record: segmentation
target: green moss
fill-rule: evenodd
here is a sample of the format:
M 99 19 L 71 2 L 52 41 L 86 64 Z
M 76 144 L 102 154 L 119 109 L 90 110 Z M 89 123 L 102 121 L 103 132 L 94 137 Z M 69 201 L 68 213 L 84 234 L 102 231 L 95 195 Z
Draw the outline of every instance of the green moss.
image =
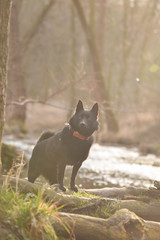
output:
M 78 193 L 74 192 L 73 195 L 79 197 L 92 198 L 98 198 L 100 197 L 93 194 L 91 194 L 84 192 L 76 192 Z
M 7 172 L 9 171 L 12 166 L 14 161 L 17 159 L 18 155 L 18 153 L 16 147 L 8 145 L 4 143 L 2 143 L 2 154 L 1 152 L 2 162 L 3 170 Z
M 149 144 L 145 146 L 145 149 L 147 153 L 156 154 L 156 155 L 160 155 L 160 144 L 158 143 L 154 143 L 156 144 Z
M 28 131 L 25 123 L 22 121 L 14 119 L 15 120 L 10 121 L 8 125 L 7 125 L 5 129 L 6 133 L 11 134 L 11 133 L 15 135 L 19 135 L 18 136 L 23 138 L 24 136 Z
M 76 209 L 87 207 L 89 204 L 90 206 L 90 202 L 88 200 L 84 201 L 84 198 L 82 201 L 82 199 L 77 197 L 75 201 L 76 201 Z M 71 212 L 75 210 L 73 207 L 72 207 L 67 208 L 66 206 L 66 211 L 70 211 L 68 212 L 72 211 Z
M 21 133 L 26 134 L 27 132 L 27 128 L 24 122 L 20 121 L 17 120 L 16 123 L 19 127 Z
M 94 216 L 100 218 L 108 218 L 114 214 L 120 207 L 118 205 L 118 207 L 114 205 L 115 204 L 109 202 L 109 203 L 102 206 L 102 205 L 97 208 L 95 213 Z

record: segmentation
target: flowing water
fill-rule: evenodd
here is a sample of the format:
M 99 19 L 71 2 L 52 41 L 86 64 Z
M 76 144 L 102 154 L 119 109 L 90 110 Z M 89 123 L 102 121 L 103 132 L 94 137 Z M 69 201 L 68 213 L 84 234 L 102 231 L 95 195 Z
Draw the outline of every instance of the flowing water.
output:
M 128 186 L 135 186 L 148 187 L 153 186 L 153 181 L 156 180 L 160 181 L 160 158 L 153 155 L 148 155 L 144 156 L 139 153 L 138 149 L 134 148 L 129 149 L 125 147 L 113 146 L 105 146 L 94 144 L 91 149 L 88 159 L 84 162 L 78 173 L 76 180 L 76 184 L 81 187 L 86 188 L 96 188 L 116 186 L 121 186 L 119 187 Z M 15 146 L 25 153 L 25 156 L 29 159 L 33 148 L 36 141 L 32 140 L 27 140 L 17 139 L 10 137 L 5 137 L 4 142 Z M 68 185 L 72 167 L 68 166 L 65 172 L 65 185 Z

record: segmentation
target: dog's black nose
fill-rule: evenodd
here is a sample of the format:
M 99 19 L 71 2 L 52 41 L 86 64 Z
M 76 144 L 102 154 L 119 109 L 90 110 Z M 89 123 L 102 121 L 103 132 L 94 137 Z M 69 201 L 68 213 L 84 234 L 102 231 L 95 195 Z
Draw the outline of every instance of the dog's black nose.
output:
M 83 130 L 84 129 L 87 127 L 85 122 L 80 122 L 80 126 Z

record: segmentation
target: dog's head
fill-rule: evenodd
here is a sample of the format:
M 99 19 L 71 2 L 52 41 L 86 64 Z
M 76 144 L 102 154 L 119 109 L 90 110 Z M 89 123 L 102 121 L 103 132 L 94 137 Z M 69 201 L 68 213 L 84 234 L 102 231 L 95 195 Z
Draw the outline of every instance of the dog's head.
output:
M 85 136 L 86 137 L 91 136 L 94 131 L 98 129 L 98 123 L 97 119 L 98 111 L 98 103 L 94 104 L 91 110 L 84 110 L 82 101 L 79 100 L 78 104 L 77 105 L 75 114 L 72 117 L 69 122 L 71 127 L 76 131 Z

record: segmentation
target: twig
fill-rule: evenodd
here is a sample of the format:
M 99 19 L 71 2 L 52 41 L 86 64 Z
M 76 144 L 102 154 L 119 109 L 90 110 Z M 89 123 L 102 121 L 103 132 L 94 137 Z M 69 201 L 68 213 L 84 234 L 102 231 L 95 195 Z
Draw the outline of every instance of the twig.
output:
M 73 110 L 73 108 L 60 106 L 58 105 L 47 102 L 47 100 L 61 93 L 67 89 L 71 87 L 71 85 L 74 85 L 85 79 L 87 75 L 86 73 L 82 76 L 78 79 L 78 80 L 71 84 L 68 84 L 62 87 L 55 92 L 53 93 L 48 97 L 44 100 L 34 99 L 26 99 L 23 101 L 15 101 L 7 102 L 6 105 L 9 106 L 7 105 L 12 105 L 23 106 L 29 103 L 37 103 L 46 105 L 56 108 L 63 110 L 69 111 L 67 110 Z
M 72 110 L 72 108 L 66 107 L 65 107 L 58 105 L 47 102 L 41 100 L 31 99 L 27 99 L 25 100 L 20 102 L 16 101 L 9 102 L 5 105 L 12 105 L 23 106 L 29 103 L 37 103 L 46 105 L 56 108 L 64 110 Z
M 55 92 L 50 95 L 50 96 L 46 98 L 46 101 L 51 98 L 63 92 L 72 86 L 73 86 L 85 79 L 87 75 L 85 72 L 84 75 L 83 75 L 76 81 L 74 81 L 71 85 L 70 83 L 64 86 L 63 86 Z

